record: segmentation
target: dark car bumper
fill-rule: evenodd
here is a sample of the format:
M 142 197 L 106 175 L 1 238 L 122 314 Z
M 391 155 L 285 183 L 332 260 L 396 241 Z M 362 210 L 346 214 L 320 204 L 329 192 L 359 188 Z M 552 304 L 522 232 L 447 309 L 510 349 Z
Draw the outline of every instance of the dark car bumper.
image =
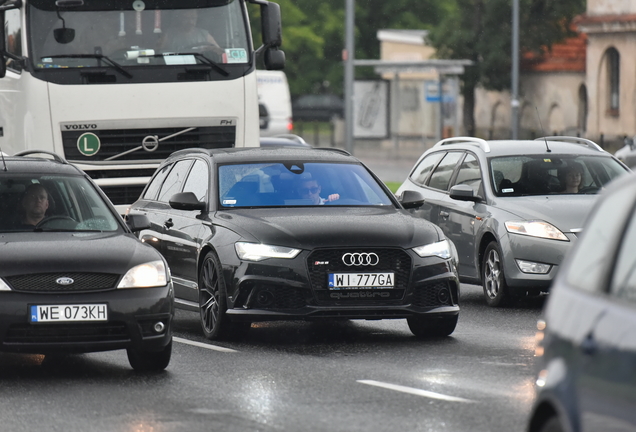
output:
M 387 268 L 376 271 L 395 271 L 396 279 L 395 285 L 392 289 L 372 288 L 334 290 L 327 287 L 327 275 L 331 272 L 342 272 L 343 268 L 329 268 L 329 264 L 320 264 L 334 261 L 329 255 L 332 251 L 327 251 L 317 259 L 315 254 L 292 260 L 268 260 L 258 263 L 242 264 L 234 273 L 231 300 L 227 313 L 233 321 L 306 320 L 354 319 L 393 319 L 425 316 L 433 320 L 445 316 L 454 316 L 459 314 L 459 283 L 455 269 L 451 261 L 438 258 L 420 258 L 406 251 L 393 250 L 388 253 L 396 265 L 394 269 Z M 351 269 L 351 273 L 365 269 Z
M 174 314 L 174 296 L 172 284 L 156 288 L 120 289 L 103 292 L 68 294 L 35 294 L 15 292 L 0 292 L 0 350 L 43 354 L 50 352 L 91 352 L 123 349 L 131 347 L 147 351 L 159 351 L 170 343 L 172 335 L 172 322 Z M 63 322 L 29 323 L 29 305 L 38 305 L 105 304 L 108 309 L 108 322 Z M 165 328 L 159 333 L 154 330 L 154 325 L 161 320 Z

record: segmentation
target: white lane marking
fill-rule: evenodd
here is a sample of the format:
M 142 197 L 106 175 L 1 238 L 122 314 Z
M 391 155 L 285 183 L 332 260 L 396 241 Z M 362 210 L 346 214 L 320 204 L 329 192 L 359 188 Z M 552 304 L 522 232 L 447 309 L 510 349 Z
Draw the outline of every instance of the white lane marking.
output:
M 435 399 L 453 402 L 473 403 L 477 401 L 441 394 L 420 389 L 387 383 L 371 380 L 357 380 L 358 383 L 384 388 L 392 390 L 411 394 Z
M 173 337 L 174 341 L 190 345 L 204 348 L 221 352 L 231 353 L 239 351 L 228 348 L 218 346 L 199 342 L 189 340 L 177 337 Z

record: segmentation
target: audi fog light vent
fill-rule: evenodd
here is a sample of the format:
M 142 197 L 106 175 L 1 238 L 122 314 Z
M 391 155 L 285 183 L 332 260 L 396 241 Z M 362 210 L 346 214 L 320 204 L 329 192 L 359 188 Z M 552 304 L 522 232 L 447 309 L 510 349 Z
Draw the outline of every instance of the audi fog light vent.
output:
M 439 290 L 438 295 L 438 301 L 443 304 L 448 303 L 450 297 L 450 293 L 448 289 L 449 288 L 443 288 Z
M 257 297 L 257 303 L 261 306 L 269 306 L 273 304 L 274 302 L 274 295 L 270 291 L 264 290 L 262 290 L 258 292 Z

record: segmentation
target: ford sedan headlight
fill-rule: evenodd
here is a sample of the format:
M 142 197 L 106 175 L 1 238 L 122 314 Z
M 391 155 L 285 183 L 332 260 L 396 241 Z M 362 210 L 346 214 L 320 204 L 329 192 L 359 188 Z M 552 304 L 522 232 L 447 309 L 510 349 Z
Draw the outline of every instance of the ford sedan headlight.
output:
M 0 279 L 0 291 L 11 291 L 11 289 L 5 281 L 1 278 Z
M 243 242 L 235 242 L 235 248 L 238 256 L 241 260 L 254 261 L 261 261 L 265 259 L 272 258 L 292 259 L 296 257 L 302 250 L 285 247 Z
M 452 257 L 452 250 L 449 242 L 445 238 L 445 240 L 430 244 L 414 248 L 413 247 L 413 251 L 421 257 L 436 256 L 444 259 L 448 259 Z
M 144 288 L 166 286 L 168 279 L 168 274 L 164 261 L 158 260 L 156 261 L 150 262 L 133 267 L 127 272 L 119 284 L 117 288 Z
M 509 221 L 504 224 L 508 232 L 518 234 L 549 239 L 568 241 L 570 240 L 556 227 L 546 222 L 536 221 Z

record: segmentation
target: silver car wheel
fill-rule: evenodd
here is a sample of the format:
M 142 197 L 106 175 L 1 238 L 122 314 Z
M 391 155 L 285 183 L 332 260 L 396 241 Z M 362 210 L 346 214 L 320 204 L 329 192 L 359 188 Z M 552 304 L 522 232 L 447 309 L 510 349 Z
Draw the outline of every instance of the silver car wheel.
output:
M 489 252 L 486 261 L 486 265 L 484 271 L 485 281 L 484 283 L 486 294 L 492 299 L 496 298 L 501 288 L 502 283 L 501 278 L 502 278 L 501 263 L 499 255 L 496 249 L 492 248 Z

